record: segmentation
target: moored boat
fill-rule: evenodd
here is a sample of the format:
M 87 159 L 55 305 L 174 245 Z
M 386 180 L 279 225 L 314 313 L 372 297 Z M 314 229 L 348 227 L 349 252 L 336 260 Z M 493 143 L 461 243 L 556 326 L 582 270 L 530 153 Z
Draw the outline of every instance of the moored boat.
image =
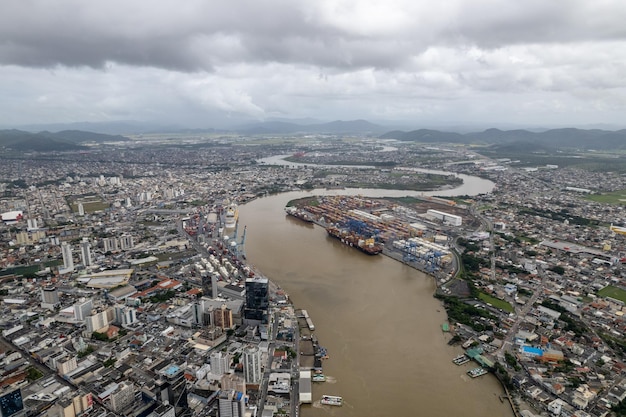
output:
M 325 405 L 340 406 L 342 405 L 343 401 L 342 397 L 339 396 L 323 395 L 321 401 L 320 399 L 320 403 Z

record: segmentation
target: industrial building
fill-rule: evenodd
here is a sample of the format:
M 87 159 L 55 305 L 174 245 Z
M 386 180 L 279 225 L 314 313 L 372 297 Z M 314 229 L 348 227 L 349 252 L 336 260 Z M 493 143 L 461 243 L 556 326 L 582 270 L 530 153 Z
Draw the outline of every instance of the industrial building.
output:
M 453 226 L 462 226 L 462 217 L 452 214 L 436 210 L 428 209 L 426 214 L 430 216 L 440 220 L 445 224 Z

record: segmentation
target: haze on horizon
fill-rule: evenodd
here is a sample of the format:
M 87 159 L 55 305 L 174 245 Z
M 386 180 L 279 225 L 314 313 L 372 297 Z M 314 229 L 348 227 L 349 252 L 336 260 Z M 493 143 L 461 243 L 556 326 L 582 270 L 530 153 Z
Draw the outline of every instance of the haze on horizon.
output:
M 0 18 L 0 127 L 42 123 L 101 122 L 123 120 L 156 121 L 193 127 L 224 127 L 245 121 L 311 117 L 322 120 L 410 121 L 414 126 L 453 123 L 557 127 L 600 125 L 626 127 L 626 1 L 553 0 L 453 0 L 442 2 L 419 0 L 323 0 L 296 2 L 291 0 L 131 1 L 86 2 L 81 0 L 6 0 Z

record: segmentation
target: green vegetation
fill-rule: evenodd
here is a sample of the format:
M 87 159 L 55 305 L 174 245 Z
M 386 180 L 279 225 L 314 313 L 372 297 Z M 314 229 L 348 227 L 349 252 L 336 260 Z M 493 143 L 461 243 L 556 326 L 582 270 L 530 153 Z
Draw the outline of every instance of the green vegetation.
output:
M 484 293 L 479 293 L 479 299 L 483 301 L 492 305 L 493 307 L 510 313 L 514 311 L 514 308 L 507 302 L 503 300 L 496 298 Z
M 610 285 L 597 292 L 598 297 L 609 297 L 626 303 L 626 290 L 624 290 Z
M 33 265 L 29 266 L 16 267 L 7 269 L 0 271 L 0 276 L 13 275 L 19 276 L 23 276 L 27 278 L 32 278 L 36 277 L 36 272 L 40 271 L 38 265 Z
M 615 191 L 601 194 L 590 194 L 584 197 L 585 199 L 601 203 L 610 204 L 617 204 L 626 205 L 626 190 L 619 190 Z
M 34 367 L 30 366 L 27 370 L 27 380 L 32 382 L 43 377 L 44 375 L 43 373 Z
M 505 360 L 509 366 L 510 366 L 516 370 L 516 371 L 520 371 L 522 367 L 518 364 L 517 360 L 514 355 L 513 355 L 507 351 L 505 351 Z
M 618 417 L 622 417 L 626 416 L 626 400 L 624 400 L 618 403 L 618 404 L 611 407 L 611 412 L 613 413 Z
M 103 366 L 106 368 L 107 367 L 111 367 L 116 361 L 116 359 L 114 358 L 110 358 L 103 362 Z
M 484 324 L 480 318 L 494 319 L 494 316 L 489 312 L 481 308 L 478 308 L 455 297 L 440 295 L 436 295 L 436 297 L 441 299 L 444 303 L 450 320 L 466 325 L 479 332 L 490 329 L 492 326 Z
M 77 353 L 77 356 L 79 359 L 85 357 L 94 352 L 94 350 L 95 350 L 93 346 L 88 346 L 86 349 Z
M 158 303 L 165 302 L 174 297 L 176 293 L 176 292 L 172 290 L 167 290 L 169 291 L 162 292 L 158 294 L 154 295 L 149 298 L 150 302 L 154 303 Z
M 108 342 L 109 340 L 108 336 L 104 333 L 94 332 L 92 334 L 92 339 L 102 341 Z
M 550 267 L 549 270 L 556 273 L 560 275 L 562 275 L 566 272 L 565 271 L 564 267 L 557 265 Z

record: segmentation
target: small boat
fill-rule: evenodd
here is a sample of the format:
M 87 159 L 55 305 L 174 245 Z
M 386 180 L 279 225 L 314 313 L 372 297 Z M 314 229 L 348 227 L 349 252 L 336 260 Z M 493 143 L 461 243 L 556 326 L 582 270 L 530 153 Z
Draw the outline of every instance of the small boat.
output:
M 341 406 L 343 401 L 342 397 L 339 396 L 323 395 L 321 400 L 320 401 L 321 404 L 328 405 L 337 406 Z

